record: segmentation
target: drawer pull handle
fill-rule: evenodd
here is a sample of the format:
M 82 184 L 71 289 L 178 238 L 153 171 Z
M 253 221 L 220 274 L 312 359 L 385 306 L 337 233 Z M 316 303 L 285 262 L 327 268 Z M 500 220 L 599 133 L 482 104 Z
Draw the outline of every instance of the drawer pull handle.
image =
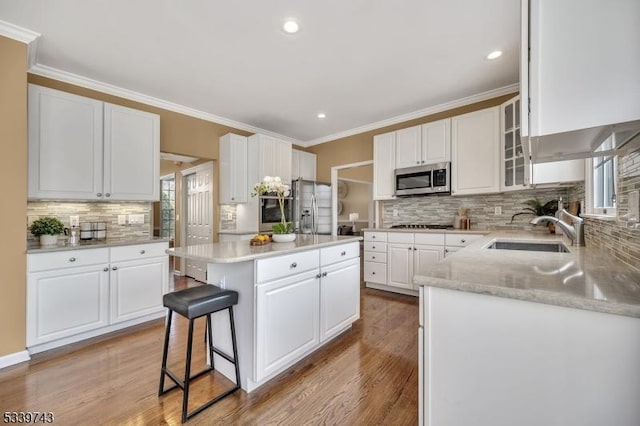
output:
M 144 254 L 147 252 L 144 250 L 140 250 L 140 254 Z
M 103 270 L 104 272 L 108 272 L 109 268 L 107 267 L 106 266 Z
M 467 241 L 465 239 L 461 239 L 461 243 L 465 243 Z
M 297 263 L 295 262 L 291 264 L 290 267 L 291 268 L 295 268 L 297 267 Z
M 115 266 L 111 268 L 113 269 L 111 270 L 115 271 L 119 268 L 116 266 Z
M 70 259 L 69 257 L 69 262 L 75 262 L 76 260 L 76 258 L 75 257 L 71 257 Z
M 346 251 L 342 251 L 341 254 L 341 256 L 345 256 L 346 255 Z

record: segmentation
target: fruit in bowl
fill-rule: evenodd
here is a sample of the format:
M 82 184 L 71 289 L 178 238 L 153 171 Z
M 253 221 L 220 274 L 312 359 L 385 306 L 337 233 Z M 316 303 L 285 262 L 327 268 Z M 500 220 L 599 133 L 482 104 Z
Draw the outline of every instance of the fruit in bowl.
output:
M 250 240 L 250 244 L 253 245 L 262 245 L 266 244 L 270 242 L 270 236 L 267 234 L 257 234 Z

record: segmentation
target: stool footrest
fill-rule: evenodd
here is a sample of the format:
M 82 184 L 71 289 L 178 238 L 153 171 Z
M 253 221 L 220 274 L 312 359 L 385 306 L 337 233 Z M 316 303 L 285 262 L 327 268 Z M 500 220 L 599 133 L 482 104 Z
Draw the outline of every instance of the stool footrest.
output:
M 230 356 L 223 352 L 217 348 L 215 347 L 210 348 L 212 349 L 215 354 L 217 354 L 223 358 L 231 363 L 235 363 L 236 362 L 233 357 Z
M 229 395 L 239 389 L 241 388 L 237 385 L 232 388 L 224 392 L 210 400 L 194 410 L 186 414 L 186 418 L 187 420 L 196 415 L 225 397 Z
M 163 368 L 162 371 L 165 374 L 175 383 L 175 385 L 160 391 L 159 395 L 162 395 L 174 389 L 179 388 L 184 390 L 184 381 L 180 379 L 171 371 L 167 368 Z M 214 370 L 212 366 L 201 371 L 194 375 L 190 376 L 189 381 L 193 380 L 198 378 L 205 374 L 210 372 Z

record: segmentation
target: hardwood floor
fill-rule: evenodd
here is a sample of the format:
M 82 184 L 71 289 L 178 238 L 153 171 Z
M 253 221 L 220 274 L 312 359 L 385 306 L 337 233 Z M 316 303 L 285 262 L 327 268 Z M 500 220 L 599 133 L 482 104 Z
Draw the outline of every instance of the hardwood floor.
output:
M 187 422 L 194 425 L 264 425 L 271 424 L 294 425 L 321 424 L 354 425 L 417 425 L 418 408 L 417 351 L 418 303 L 416 298 L 369 289 L 362 289 L 361 318 L 351 329 L 317 352 L 301 361 L 268 384 L 249 394 L 239 390 Z M 28 362 L 0 370 L 0 411 L 28 411 L 53 412 L 57 424 L 130 424 L 143 425 L 180 424 L 181 393 L 178 389 L 158 398 L 157 393 L 164 327 L 161 319 L 134 328 L 36 355 Z M 187 321 L 174 315 L 174 324 L 168 365 L 179 375 L 183 374 Z M 231 383 L 216 373 L 199 379 L 192 386 L 190 407 L 194 407 Z M 204 364 L 204 342 L 195 338 L 192 371 L 198 371 Z M 179 277 L 176 281 L 176 289 L 198 284 L 191 280 Z M 197 335 L 203 336 L 205 322 L 201 321 L 196 326 Z

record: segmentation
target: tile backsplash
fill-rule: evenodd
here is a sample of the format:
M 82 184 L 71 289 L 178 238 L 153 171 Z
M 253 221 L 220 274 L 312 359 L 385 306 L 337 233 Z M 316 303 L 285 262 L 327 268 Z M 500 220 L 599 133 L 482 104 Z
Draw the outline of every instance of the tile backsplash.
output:
M 430 196 L 401 198 L 384 202 L 383 211 L 384 227 L 400 224 L 421 223 L 451 225 L 458 208 L 470 208 L 469 216 L 472 222 L 472 227 L 490 227 L 510 224 L 513 215 L 522 211 L 526 207 L 523 203 L 527 200 L 536 198 L 543 202 L 561 198 L 566 201 L 572 201 L 577 199 L 569 199 L 569 189 L 565 187 L 549 189 L 536 189 L 485 195 L 461 196 Z M 533 217 L 529 215 L 519 215 L 514 218 L 513 223 L 522 225 L 527 223 Z M 494 215 L 494 207 L 501 207 L 502 214 Z M 398 216 L 393 215 L 395 209 Z
M 152 203 L 95 203 L 48 201 L 32 201 L 27 204 L 27 228 L 26 232 L 28 241 L 35 241 L 36 237 L 31 234 L 28 228 L 33 221 L 44 216 L 55 216 L 64 223 L 65 227 L 69 227 L 69 215 L 78 215 L 80 222 L 89 222 L 102 221 L 107 223 L 107 238 L 148 237 L 152 235 L 151 228 Z M 132 214 L 144 214 L 144 224 L 136 224 L 118 225 L 118 215 L 129 215 Z

